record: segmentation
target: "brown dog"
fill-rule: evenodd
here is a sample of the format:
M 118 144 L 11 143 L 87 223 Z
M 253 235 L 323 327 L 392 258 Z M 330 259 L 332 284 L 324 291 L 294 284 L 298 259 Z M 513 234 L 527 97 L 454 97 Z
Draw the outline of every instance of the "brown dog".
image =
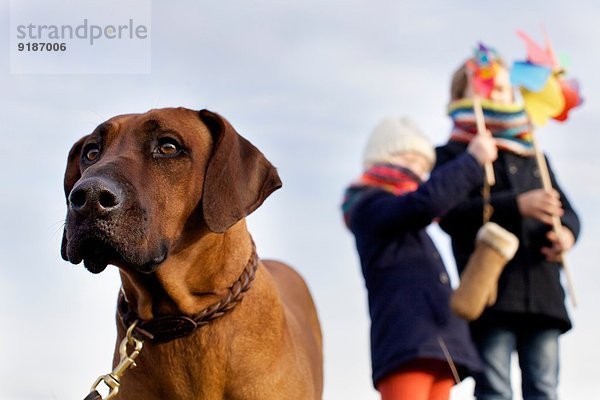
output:
M 145 341 L 135 367 L 123 373 L 118 398 L 152 400 L 232 399 L 265 400 L 320 399 L 322 395 L 322 338 L 314 304 L 302 278 L 288 266 L 277 262 L 258 260 L 244 218 L 261 204 L 269 194 L 281 186 L 276 170 L 255 147 L 239 135 L 227 121 L 215 113 L 178 108 L 153 110 L 143 114 L 122 115 L 112 118 L 78 141 L 70 151 L 64 183 L 68 209 L 62 247 L 62 258 L 76 264 L 82 262 L 92 273 L 100 273 L 109 264 L 119 267 L 122 285 L 117 321 L 118 335 L 114 366 L 119 362 L 118 345 L 133 321 L 139 320 L 132 335 Z

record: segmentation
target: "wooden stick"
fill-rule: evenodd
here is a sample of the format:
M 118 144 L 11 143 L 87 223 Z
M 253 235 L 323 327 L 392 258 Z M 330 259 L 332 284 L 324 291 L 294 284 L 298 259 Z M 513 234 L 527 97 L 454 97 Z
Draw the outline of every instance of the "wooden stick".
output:
M 548 193 L 552 188 L 552 184 L 547 163 L 535 134 L 533 131 L 531 133 L 534 147 L 537 164 L 540 172 L 543 187 Z M 564 250 L 560 256 L 560 261 L 562 264 L 566 280 L 568 293 L 574 308 L 577 307 L 577 300 L 575 294 L 572 278 L 565 259 Z M 558 238 L 562 229 L 562 224 L 558 215 L 553 215 L 553 230 Z
M 475 94 L 473 97 L 473 104 L 478 134 L 488 134 L 488 132 L 485 125 L 485 121 L 484 117 L 481 103 L 481 99 L 479 95 Z M 495 178 L 492 163 L 487 161 L 484 166 L 485 170 L 486 180 L 489 186 L 495 186 Z
M 461 382 L 460 375 L 459 377 L 458 371 L 454 362 L 452 358 L 442 337 L 438 335 L 438 342 L 446 360 L 450 368 L 456 384 L 460 384 Z

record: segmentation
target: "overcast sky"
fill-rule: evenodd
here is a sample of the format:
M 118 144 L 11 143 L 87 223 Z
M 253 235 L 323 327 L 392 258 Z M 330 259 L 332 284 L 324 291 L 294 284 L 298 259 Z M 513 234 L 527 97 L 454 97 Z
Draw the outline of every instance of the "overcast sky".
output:
M 508 62 L 524 57 L 524 46 L 514 32 L 520 27 L 539 40 L 543 23 L 559 52 L 570 56 L 569 74 L 581 82 L 586 103 L 564 124 L 552 123 L 538 132 L 560 182 L 581 216 L 583 228 L 580 242 L 568 257 L 580 306 L 571 312 L 575 328 L 561 339 L 561 396 L 565 399 L 589 399 L 597 397 L 600 325 L 597 309 L 600 299 L 600 283 L 596 250 L 600 241 L 597 206 L 600 202 L 598 147 L 600 119 L 600 51 L 595 44 L 600 34 L 600 5 L 596 0 L 580 1 L 376 1 L 342 0 L 283 2 L 273 0 L 187 1 L 152 2 L 150 73 L 52 74 L 11 74 L 9 68 L 9 1 L 0 0 L 0 126 L 4 150 L 0 159 L 0 400 L 81 399 L 97 376 L 110 371 L 115 335 L 114 312 L 119 279 L 114 267 L 97 276 L 61 260 L 59 251 L 65 207 L 61 181 L 70 145 L 110 116 L 168 106 L 208 108 L 222 114 L 278 167 L 284 186 L 248 219 L 260 256 L 281 259 L 295 266 L 307 280 L 317 302 L 325 337 L 325 400 L 379 398 L 371 386 L 366 296 L 353 240 L 342 224 L 339 206 L 344 187 L 360 173 L 362 148 L 370 131 L 383 116 L 411 115 L 437 145 L 446 142 L 451 124 L 445 114 L 450 75 L 480 40 L 496 48 Z M 431 229 L 451 273 L 455 274 L 447 238 L 435 227 Z M 472 381 L 465 382 L 454 391 L 452 399 L 471 399 Z M 123 4 L 107 0 L 104 9 L 91 14 L 108 16 Z M 73 60 L 84 69 L 95 67 L 94 55 Z M 45 24 L 66 17 L 51 10 L 44 12 Z M 85 15 L 70 15 L 78 23 Z

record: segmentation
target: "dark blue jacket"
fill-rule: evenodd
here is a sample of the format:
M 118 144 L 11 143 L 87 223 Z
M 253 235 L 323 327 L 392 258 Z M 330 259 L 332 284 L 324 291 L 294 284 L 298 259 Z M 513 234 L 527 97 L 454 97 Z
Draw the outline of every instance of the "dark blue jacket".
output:
M 560 263 L 546 261 L 540 251 L 541 247 L 550 245 L 545 236 L 551 227 L 531 218 L 523 218 L 519 212 L 516 199 L 518 195 L 529 190 L 541 188 L 542 184 L 535 157 L 522 157 L 508 151 L 500 151 L 498 159 L 493 163 L 496 180 L 496 184 L 491 188 L 491 204 L 494 209 L 492 220 L 513 233 L 519 238 L 520 245 L 514 258 L 508 263 L 500 277 L 496 304 L 490 308 L 485 310 L 481 318 L 472 324 L 473 330 L 484 329 L 491 324 L 526 324 L 530 326 L 535 324 L 543 328 L 556 328 L 566 331 L 572 327 L 564 302 L 565 294 L 560 281 Z M 439 224 L 451 237 L 454 254 L 459 272 L 463 270 L 474 247 L 475 235 L 482 223 L 482 209 L 483 205 L 480 187 L 473 189 L 467 201 L 463 202 L 445 216 Z M 565 213 L 561 218 L 562 224 L 569 228 L 577 239 L 579 234 L 580 224 L 578 217 L 566 196 L 558 184 L 549 166 L 553 186 L 560 194 L 560 198 Z M 444 169 L 447 163 L 464 153 L 466 144 L 450 142 L 437 149 L 437 168 Z
M 371 323 L 371 348 L 373 380 L 376 387 L 379 380 L 407 362 L 419 358 L 446 360 L 439 342 L 440 337 L 447 347 L 454 361 L 465 375 L 479 368 L 479 359 L 472 343 L 466 322 L 451 314 L 448 301 L 452 291 L 445 267 L 435 246 L 425 229 L 434 218 L 442 215 L 461 202 L 465 201 L 469 192 L 482 183 L 482 168 L 472 156 L 466 153 L 453 162 L 433 172 L 429 180 L 421 185 L 415 192 L 397 196 L 379 189 L 372 189 L 353 205 L 350 216 L 350 228 L 355 237 L 368 294 Z

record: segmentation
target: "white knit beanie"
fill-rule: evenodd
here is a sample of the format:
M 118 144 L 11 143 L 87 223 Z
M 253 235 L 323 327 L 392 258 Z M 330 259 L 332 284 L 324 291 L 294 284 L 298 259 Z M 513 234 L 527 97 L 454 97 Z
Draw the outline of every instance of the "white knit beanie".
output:
M 435 152 L 433 146 L 429 140 L 421 131 L 413 120 L 407 117 L 399 118 L 386 118 L 379 123 L 373 131 L 367 143 L 363 157 L 363 164 L 366 169 L 376 163 L 390 163 L 393 155 L 406 152 L 413 152 L 424 156 L 429 162 L 431 170 L 435 162 Z

